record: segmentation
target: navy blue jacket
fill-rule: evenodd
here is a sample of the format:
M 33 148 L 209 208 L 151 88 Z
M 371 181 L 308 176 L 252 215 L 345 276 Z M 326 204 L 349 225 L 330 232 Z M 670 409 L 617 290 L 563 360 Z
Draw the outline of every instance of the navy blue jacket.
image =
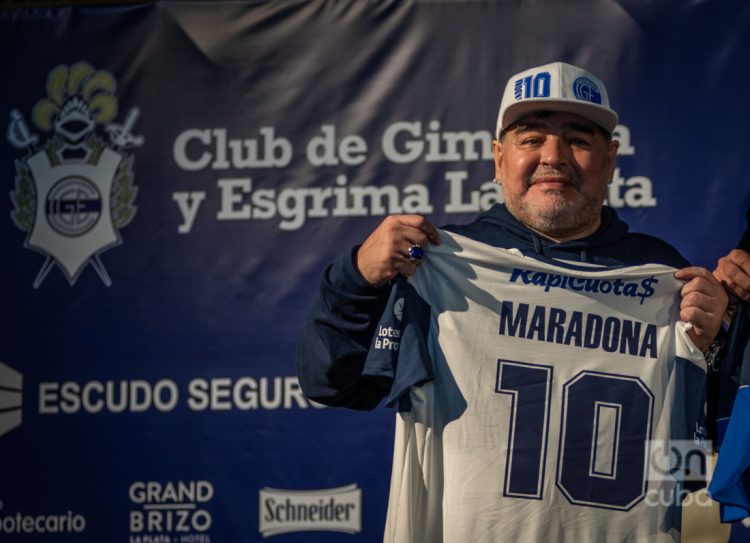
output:
M 388 384 L 361 375 L 377 325 L 388 300 L 393 283 L 379 288 L 370 286 L 354 267 L 355 248 L 329 265 L 324 271 L 317 299 L 303 330 L 297 353 L 297 366 L 300 385 L 310 399 L 331 406 L 341 406 L 357 409 L 373 409 L 389 394 Z M 627 224 L 620 220 L 613 209 L 605 206 L 602 211 L 602 223 L 596 232 L 586 238 L 558 243 L 543 237 L 523 225 L 501 204 L 495 204 L 491 209 L 480 215 L 471 224 L 442 227 L 447 230 L 501 248 L 516 248 L 526 254 L 610 266 L 626 266 L 658 263 L 680 268 L 687 266 L 688 262 L 671 246 L 658 238 L 638 233 L 629 233 Z

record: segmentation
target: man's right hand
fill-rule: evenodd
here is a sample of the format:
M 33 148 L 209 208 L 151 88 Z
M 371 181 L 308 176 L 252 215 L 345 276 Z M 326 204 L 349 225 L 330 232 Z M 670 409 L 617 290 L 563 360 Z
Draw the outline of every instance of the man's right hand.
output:
M 426 250 L 429 243 L 440 244 L 440 239 L 437 229 L 424 217 L 417 215 L 393 215 L 388 217 L 372 232 L 359 249 L 356 255 L 355 265 L 362 276 L 373 286 L 382 286 L 399 274 L 411 276 L 419 265 L 419 261 L 410 261 L 408 254 L 410 246 L 417 244 L 421 246 Z
M 740 249 L 735 249 L 725 256 L 719 259 L 717 267 L 713 273 L 717 280 L 723 284 L 728 291 L 744 301 L 750 301 L 750 253 Z

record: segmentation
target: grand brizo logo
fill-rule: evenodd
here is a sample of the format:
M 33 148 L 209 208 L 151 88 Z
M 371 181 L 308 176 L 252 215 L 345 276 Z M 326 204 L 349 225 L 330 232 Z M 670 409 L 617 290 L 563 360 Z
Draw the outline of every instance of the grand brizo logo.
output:
M 23 246 L 43 254 L 46 258 L 33 284 L 34 288 L 39 287 L 56 263 L 70 284 L 74 284 L 87 264 L 91 264 L 105 285 L 110 286 L 111 280 L 100 258 L 101 253 L 121 243 L 120 229 L 128 225 L 136 213 L 135 200 L 138 188 L 133 184 L 133 157 L 124 150 L 144 144 L 144 138 L 131 133 L 140 111 L 134 107 L 128 112 L 122 124 L 114 123 L 118 113 L 115 78 L 107 71 L 97 70 L 87 62 L 82 61 L 69 65 L 59 65 L 49 73 L 46 86 L 47 96 L 36 103 L 32 112 L 32 122 L 42 132 L 51 132 L 51 136 L 44 142 L 30 128 L 18 110 L 11 111 L 7 139 L 15 148 L 26 152 L 25 157 L 16 160 L 15 188 L 10 194 L 13 207 L 11 218 L 18 228 L 28 233 Z

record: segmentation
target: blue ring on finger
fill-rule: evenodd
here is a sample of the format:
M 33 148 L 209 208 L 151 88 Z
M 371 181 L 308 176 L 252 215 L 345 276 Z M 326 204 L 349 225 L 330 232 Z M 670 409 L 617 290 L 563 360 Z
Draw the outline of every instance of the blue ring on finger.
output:
M 423 259 L 424 253 L 424 249 L 418 244 L 412 244 L 408 250 L 408 256 L 410 261 L 414 261 Z

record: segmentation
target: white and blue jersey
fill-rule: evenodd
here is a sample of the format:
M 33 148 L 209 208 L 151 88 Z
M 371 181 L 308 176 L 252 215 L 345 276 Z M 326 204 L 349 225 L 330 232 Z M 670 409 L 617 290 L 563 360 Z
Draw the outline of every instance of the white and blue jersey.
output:
M 675 268 L 659 264 L 609 268 L 542 260 L 442 231 L 442 245 L 433 247 L 415 276 L 391 289 L 389 302 L 373 338 L 362 373 L 370 379 L 390 383 L 389 401 L 399 403 L 385 541 L 399 543 L 558 541 L 576 542 L 679 541 L 680 515 L 674 480 L 658 470 L 654 456 L 668 450 L 670 440 L 702 439 L 705 398 L 705 359 L 687 336 L 687 325 L 679 322 L 679 291 L 682 284 L 673 278 Z

